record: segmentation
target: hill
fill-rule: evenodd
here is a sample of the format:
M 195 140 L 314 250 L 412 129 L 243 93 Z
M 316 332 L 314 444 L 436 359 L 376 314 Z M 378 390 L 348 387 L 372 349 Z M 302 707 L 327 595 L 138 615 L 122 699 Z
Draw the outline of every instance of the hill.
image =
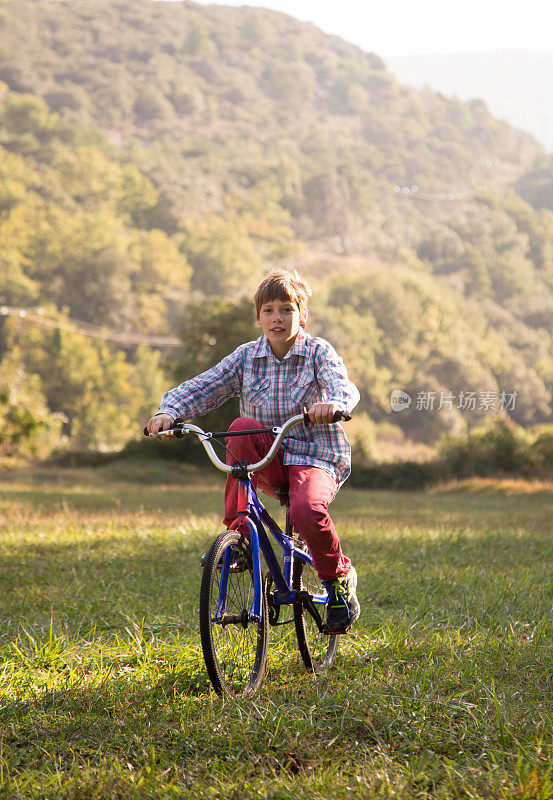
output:
M 553 81 L 553 51 L 527 51 L 504 50 L 473 53 L 418 55 L 385 58 L 387 66 L 400 82 L 419 88 L 427 86 L 447 96 L 455 96 L 464 101 L 479 98 L 484 100 L 494 115 L 525 131 L 531 132 L 546 149 L 553 150 L 553 99 L 550 92 Z
M 233 314 L 214 300 L 238 301 L 256 284 L 267 262 L 295 261 L 309 275 L 314 287 L 312 332 L 324 334 L 342 350 L 363 395 L 360 409 L 378 423 L 393 422 L 414 438 L 432 442 L 443 431 L 480 421 L 491 406 L 463 407 L 461 396 L 518 392 L 512 418 L 527 425 L 551 419 L 553 288 L 553 214 L 534 199 L 543 191 L 543 150 L 533 138 L 494 118 L 481 100 L 466 102 L 399 85 L 378 57 L 283 14 L 258 9 L 155 2 L 6 0 L 0 4 L 0 79 L 5 82 L 0 107 L 3 188 L 0 235 L 11 247 L 0 259 L 2 303 L 49 307 L 50 313 L 100 325 L 155 334 L 179 333 L 185 303 L 186 340 L 200 342 L 205 366 L 232 337 L 220 325 Z M 113 421 L 127 391 L 137 399 L 127 422 L 143 413 L 162 380 L 159 361 L 145 348 L 139 369 L 135 349 L 118 350 L 119 394 L 109 394 L 116 381 L 108 373 L 115 349 L 83 342 L 74 334 L 4 324 L 2 348 L 8 360 L 16 347 L 29 375 L 37 378 L 37 396 L 49 411 L 64 414 L 64 431 L 74 441 L 111 447 L 122 434 Z M 436 409 L 416 408 L 390 416 L 389 392 L 399 386 L 415 397 L 435 393 Z M 69 367 L 68 349 L 79 364 L 94 365 L 95 379 Z M 177 365 L 166 359 L 165 370 L 186 375 L 186 354 Z M 100 414 L 105 433 L 98 435 L 98 403 L 112 410 Z M 130 389 L 129 380 L 140 372 L 141 390 Z M 437 412 L 439 397 L 452 399 Z
M 250 191 L 270 175 L 279 179 L 277 201 L 290 211 L 300 233 L 311 240 L 359 233 L 366 247 L 373 234 L 388 243 L 388 232 L 372 218 L 386 196 L 387 226 L 394 210 L 393 185 L 417 185 L 426 192 L 460 192 L 489 180 L 488 162 L 494 159 L 495 182 L 508 179 L 532 163 L 539 150 L 529 137 L 518 137 L 511 127 L 494 119 L 479 100 L 469 105 L 398 85 L 380 58 L 285 15 L 266 10 L 174 3 L 85 0 L 79 3 L 24 0 L 19 4 L 3 3 L 0 78 L 13 90 L 43 96 L 51 110 L 81 120 L 95 120 L 113 141 L 123 146 L 138 139 L 143 148 L 133 156 L 164 191 L 175 224 L 190 213 L 190 200 L 198 212 L 223 208 L 226 194 Z M 333 187 L 324 204 L 318 197 L 319 191 Z M 166 168 L 170 147 L 171 169 Z

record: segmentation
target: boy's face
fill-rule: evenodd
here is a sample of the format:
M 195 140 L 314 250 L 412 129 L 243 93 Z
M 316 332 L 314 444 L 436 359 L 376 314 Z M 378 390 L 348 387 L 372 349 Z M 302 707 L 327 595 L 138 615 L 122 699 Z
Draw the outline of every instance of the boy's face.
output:
M 261 306 L 258 317 L 258 321 L 271 346 L 272 350 L 278 358 L 282 358 L 293 345 L 302 323 L 306 324 L 304 320 L 300 319 L 300 312 L 297 304 L 291 301 L 271 300 Z

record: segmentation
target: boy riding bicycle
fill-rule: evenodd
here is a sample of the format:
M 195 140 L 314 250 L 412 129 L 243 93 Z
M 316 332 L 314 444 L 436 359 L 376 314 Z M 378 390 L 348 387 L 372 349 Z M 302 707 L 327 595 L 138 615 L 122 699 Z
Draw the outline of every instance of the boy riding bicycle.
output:
M 357 575 L 349 559 L 342 552 L 338 535 L 328 512 L 328 506 L 350 473 L 351 453 L 349 443 L 340 424 L 331 424 L 336 411 L 350 413 L 359 400 L 359 391 L 349 379 L 343 362 L 329 343 L 304 331 L 308 316 L 307 302 L 312 290 L 296 271 L 274 270 L 262 281 L 254 297 L 257 321 L 264 333 L 258 340 L 242 345 L 212 368 L 166 393 L 162 399 L 159 410 L 148 422 L 148 432 L 154 435 L 169 428 L 177 418 L 191 419 L 211 411 L 233 396 L 240 396 L 241 417 L 233 422 L 229 430 L 238 431 L 279 425 L 306 407 L 313 427 L 296 425 L 286 438 L 276 458 L 265 468 L 252 477 L 253 484 L 274 497 L 276 488 L 289 487 L 290 517 L 293 527 L 308 546 L 316 571 L 328 590 L 327 629 L 330 633 L 346 632 L 361 613 L 356 594 Z M 255 463 L 268 452 L 273 440 L 270 434 L 238 436 L 228 443 L 236 459 Z M 224 525 L 235 527 L 237 518 L 238 482 L 229 475 L 226 482 Z M 227 464 L 234 459 L 227 454 Z

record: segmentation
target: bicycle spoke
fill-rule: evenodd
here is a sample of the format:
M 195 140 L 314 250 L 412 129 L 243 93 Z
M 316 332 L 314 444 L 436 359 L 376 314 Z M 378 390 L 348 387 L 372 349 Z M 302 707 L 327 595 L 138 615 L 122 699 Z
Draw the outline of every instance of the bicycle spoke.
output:
M 307 669 L 315 672 L 319 672 L 330 668 L 334 661 L 339 639 L 338 635 L 329 636 L 320 632 L 316 621 L 309 610 L 296 605 L 294 609 L 295 627 L 301 657 Z M 312 566 L 296 557 L 294 564 L 294 579 L 293 583 L 296 590 L 305 589 L 312 594 L 321 594 L 323 590 L 321 582 Z M 322 604 L 317 604 L 317 608 L 324 624 L 326 617 L 326 607 Z
M 227 532 L 219 537 L 214 544 L 204 570 L 200 601 L 200 628 L 206 666 L 214 687 L 220 693 L 237 695 L 253 691 L 260 684 L 265 667 L 267 648 L 267 618 L 265 602 L 263 597 L 262 621 L 254 624 L 248 620 L 246 625 L 235 621 L 224 624 L 214 619 L 220 596 L 222 567 L 216 568 L 228 547 L 232 547 L 231 562 L 241 557 L 247 565 L 252 563 L 248 544 L 235 532 Z M 253 601 L 254 591 L 253 573 L 251 567 L 238 572 L 229 572 L 227 581 L 224 616 L 247 620 Z

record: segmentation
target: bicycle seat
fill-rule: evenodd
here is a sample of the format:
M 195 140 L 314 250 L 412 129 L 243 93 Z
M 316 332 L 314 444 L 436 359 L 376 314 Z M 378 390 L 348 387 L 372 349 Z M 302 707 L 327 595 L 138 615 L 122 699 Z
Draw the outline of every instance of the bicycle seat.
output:
M 282 485 L 284 486 L 279 486 L 275 488 L 275 496 L 279 499 L 281 506 L 289 508 L 290 504 L 289 495 L 289 485 Z

